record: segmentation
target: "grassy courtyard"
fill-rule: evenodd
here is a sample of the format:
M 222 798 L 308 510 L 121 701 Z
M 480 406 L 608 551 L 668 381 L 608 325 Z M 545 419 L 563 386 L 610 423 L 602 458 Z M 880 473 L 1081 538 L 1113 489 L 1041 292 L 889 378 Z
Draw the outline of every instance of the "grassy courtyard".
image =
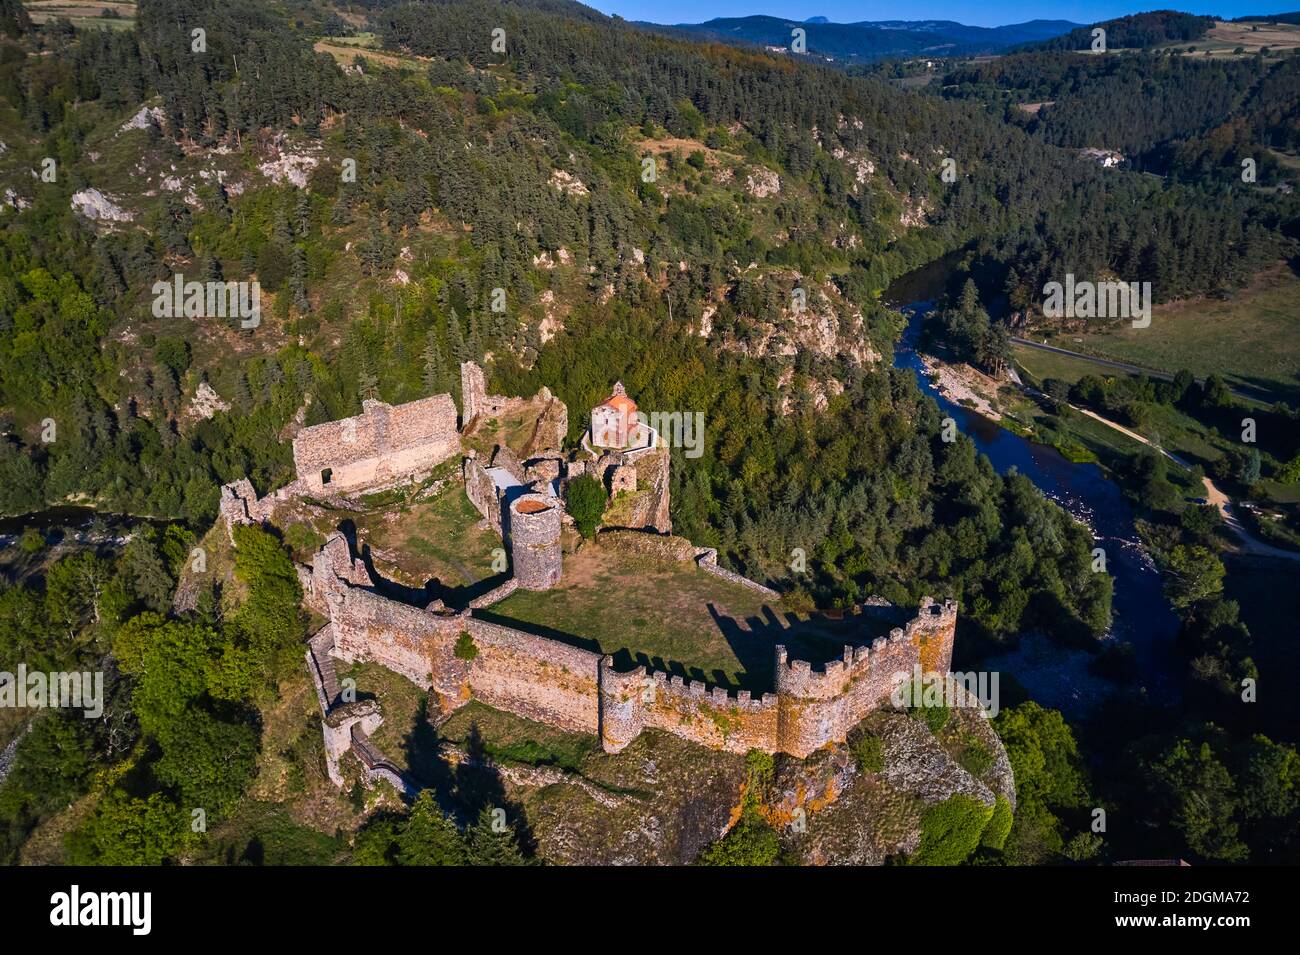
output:
M 358 546 L 369 546 L 371 557 L 379 573 L 409 586 L 420 587 L 431 579 L 439 584 L 438 596 L 450 605 L 460 606 L 476 586 L 498 575 L 493 569 L 494 552 L 503 546 L 500 538 L 484 523 L 458 483 L 450 483 L 435 497 L 354 517 Z
M 777 601 L 699 570 L 693 563 L 662 561 L 589 543 L 574 554 L 566 554 L 561 586 L 545 592 L 519 591 L 481 614 L 485 618 L 612 655 L 620 670 L 643 665 L 729 688 L 746 688 L 757 693 L 772 689 L 774 645 L 785 644 L 794 657 L 822 663 L 841 654 L 844 644 L 869 640 L 889 629 L 857 617 L 841 621 L 790 614 Z

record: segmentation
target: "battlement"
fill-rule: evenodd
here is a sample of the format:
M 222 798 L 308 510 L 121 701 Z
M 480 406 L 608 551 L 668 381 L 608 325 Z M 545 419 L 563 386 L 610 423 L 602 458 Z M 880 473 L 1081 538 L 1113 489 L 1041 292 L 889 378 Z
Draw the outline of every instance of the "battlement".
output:
M 424 610 L 382 596 L 341 533 L 326 540 L 312 562 L 308 601 L 328 616 L 336 654 L 346 660 L 372 660 L 433 691 L 444 713 L 472 700 L 572 731 L 598 733 L 607 752 L 621 751 L 646 728 L 659 729 L 712 748 L 733 752 L 785 752 L 802 758 L 826 744 L 844 739 L 855 724 L 883 703 L 914 670 L 947 672 L 956 622 L 956 603 L 923 599 L 917 616 L 867 645 L 844 645 L 841 655 L 816 669 L 808 660 L 791 659 L 786 646 L 775 646 L 775 688 L 756 696 L 749 690 L 735 691 L 643 666 L 624 672 L 616 671 L 612 657 L 475 617 L 473 609 L 450 613 L 439 605 Z M 537 514 L 557 510 L 553 499 L 533 494 Z M 510 578 L 501 593 L 523 585 L 517 578 Z

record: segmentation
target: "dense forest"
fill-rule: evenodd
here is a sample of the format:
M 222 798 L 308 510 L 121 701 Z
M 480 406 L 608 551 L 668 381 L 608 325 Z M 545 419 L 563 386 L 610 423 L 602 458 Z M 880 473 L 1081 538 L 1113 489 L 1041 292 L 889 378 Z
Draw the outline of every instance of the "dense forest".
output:
M 1168 10 L 1161 10 L 1126 16 L 1073 30 L 1061 36 L 1031 44 L 1034 49 L 1060 51 L 1089 50 L 1094 42 L 1093 30 L 1099 27 L 1105 30 L 1105 40 L 1107 49 L 1143 49 L 1168 43 L 1193 40 L 1205 34 L 1215 23 L 1215 17 L 1194 15 Z
M 1242 161 L 1249 158 L 1257 165 L 1256 181 L 1270 185 L 1286 172 L 1273 151 L 1293 151 L 1300 142 L 1300 57 L 1293 56 L 1203 60 L 1147 54 L 1112 57 L 1063 57 L 1054 53 L 1018 54 L 986 62 L 962 64 L 949 71 L 943 79 L 945 97 L 976 99 L 1004 112 L 1005 117 L 1044 141 L 1066 148 L 1099 147 L 1120 150 L 1129 167 L 1211 186 L 1241 182 Z M 1031 113 L 1018 108 L 1030 103 L 1042 105 Z

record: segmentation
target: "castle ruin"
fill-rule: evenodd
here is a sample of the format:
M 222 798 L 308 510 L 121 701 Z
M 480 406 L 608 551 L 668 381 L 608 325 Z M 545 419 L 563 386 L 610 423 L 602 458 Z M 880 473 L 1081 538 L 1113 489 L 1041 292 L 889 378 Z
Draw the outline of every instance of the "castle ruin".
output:
M 394 406 L 372 399 L 364 400 L 362 414 L 301 429 L 293 441 L 293 455 L 298 481 L 306 493 L 346 493 L 361 490 L 377 490 L 396 482 L 414 478 L 460 452 L 456 407 L 450 395 L 442 394 Z
M 956 621 L 956 603 L 923 598 L 917 616 L 866 646 L 844 646 L 843 655 L 816 671 L 808 661 L 789 659 L 785 646 L 775 646 L 776 676 L 774 690 L 757 697 L 643 667 L 619 673 L 612 657 L 476 617 L 473 608 L 455 612 L 440 606 L 422 610 L 375 593 L 343 535 L 335 534 L 321 549 L 304 579 L 309 606 L 328 617 L 332 654 L 349 662 L 373 661 L 399 673 L 430 692 L 444 714 L 475 698 L 490 706 L 570 731 L 598 735 L 605 752 L 620 752 L 646 728 L 656 728 L 711 748 L 741 753 L 754 749 L 803 757 L 830 743 L 843 741 L 851 728 L 886 701 L 896 686 L 919 666 L 924 673 L 949 671 Z M 474 653 L 456 654 L 456 646 L 468 637 Z M 506 587 L 524 586 L 517 578 Z
M 653 444 L 632 452 L 590 449 L 567 456 L 549 444 L 526 461 L 505 445 L 496 445 L 486 463 L 476 450 L 464 454 L 462 472 L 467 497 L 509 547 L 511 574 L 504 584 L 455 611 L 436 600 L 425 609 L 384 596 L 341 532 L 331 536 L 299 574 L 308 606 L 329 620 L 312 640 L 307 660 L 320 697 L 330 777 L 338 782 L 338 758 L 350 748 L 361 760 L 368 779 L 386 778 L 409 792 L 409 783 L 367 740 L 380 718 L 372 707 L 342 705 L 335 697 L 332 659 L 376 662 L 429 691 L 441 712 L 449 713 L 473 698 L 493 707 L 566 730 L 597 735 L 605 751 L 618 752 L 649 727 L 710 747 L 737 753 L 753 749 L 802 757 L 839 740 L 889 696 L 902 674 L 949 671 L 956 620 L 956 603 L 925 598 L 916 617 L 866 646 L 844 646 L 842 656 L 816 671 L 808 661 L 790 659 L 785 646 L 776 646 L 773 690 L 756 696 L 642 667 L 619 673 L 612 657 L 480 618 L 474 611 L 497 604 L 516 589 L 545 590 L 558 586 L 562 578 L 563 485 L 580 474 L 594 474 L 616 490 L 634 490 L 643 467 L 654 492 L 636 530 L 616 531 L 648 542 L 663 541 L 666 559 L 691 561 L 702 570 L 771 598 L 780 596 L 765 586 L 717 566 L 717 551 L 646 532 L 667 523 L 667 452 Z M 470 362 L 461 368 L 465 402 L 460 431 L 449 394 L 396 406 L 367 400 L 361 415 L 302 430 L 293 443 L 299 480 L 259 501 L 246 479 L 222 489 L 221 515 L 226 524 L 272 521 L 278 503 L 306 492 L 371 489 L 419 477 L 462 450 L 464 432 L 522 400 L 485 395 L 482 371 Z M 542 419 L 567 425 L 567 411 L 544 388 L 534 405 L 542 410 L 528 447 L 536 449 Z M 457 652 L 467 639 L 474 652 Z

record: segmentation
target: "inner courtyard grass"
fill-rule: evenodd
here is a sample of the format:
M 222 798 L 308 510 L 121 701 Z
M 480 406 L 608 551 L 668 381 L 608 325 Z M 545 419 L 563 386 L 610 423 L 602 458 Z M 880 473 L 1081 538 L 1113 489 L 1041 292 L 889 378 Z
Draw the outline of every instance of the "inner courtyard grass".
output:
M 537 592 L 520 590 L 481 614 L 486 618 L 612 655 L 619 670 L 642 664 L 723 687 L 767 691 L 773 688 L 774 646 L 786 644 L 792 658 L 807 659 L 818 665 L 841 654 L 844 645 L 865 642 L 888 631 L 888 626 L 872 618 L 851 616 L 841 620 L 788 613 L 777 600 L 704 572 L 691 562 L 662 561 L 589 543 L 573 554 L 566 554 L 562 583 L 553 590 Z

